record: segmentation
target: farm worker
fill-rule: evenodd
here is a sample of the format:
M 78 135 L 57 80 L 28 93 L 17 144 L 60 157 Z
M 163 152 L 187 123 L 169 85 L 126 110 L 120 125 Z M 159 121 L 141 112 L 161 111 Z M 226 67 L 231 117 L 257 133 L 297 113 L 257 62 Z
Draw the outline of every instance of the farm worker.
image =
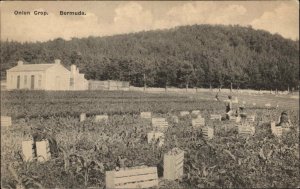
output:
M 281 114 L 280 119 L 279 117 L 279 122 L 278 126 L 282 126 L 284 128 L 289 128 L 291 127 L 291 123 L 289 119 L 288 114 L 286 111 L 283 111 Z
M 227 102 L 226 107 L 226 116 L 228 120 L 229 118 L 229 117 L 233 115 L 232 104 L 232 96 L 230 95 L 228 96 L 229 102 Z

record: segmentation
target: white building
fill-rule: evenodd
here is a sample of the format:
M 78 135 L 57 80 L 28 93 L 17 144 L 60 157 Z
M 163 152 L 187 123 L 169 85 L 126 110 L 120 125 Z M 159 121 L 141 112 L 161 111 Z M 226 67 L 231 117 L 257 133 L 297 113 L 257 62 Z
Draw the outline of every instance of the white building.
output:
M 8 70 L 7 71 L 7 90 L 19 89 L 42 90 L 88 90 L 88 81 L 84 78 L 84 74 L 80 74 L 78 68 L 74 65 L 71 66 L 71 71 L 67 70 L 62 64 L 61 66 L 60 60 L 56 59 L 54 63 L 32 64 L 25 64 L 21 61 L 18 61 L 18 65 Z

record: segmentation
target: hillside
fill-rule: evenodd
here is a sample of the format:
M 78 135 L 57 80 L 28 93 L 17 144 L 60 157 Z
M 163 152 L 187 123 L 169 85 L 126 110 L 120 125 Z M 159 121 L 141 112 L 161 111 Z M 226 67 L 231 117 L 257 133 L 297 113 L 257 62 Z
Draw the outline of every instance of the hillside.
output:
M 265 31 L 255 30 L 249 27 L 230 26 L 194 25 L 192 26 L 183 26 L 171 29 L 151 31 L 105 37 L 91 37 L 79 39 L 75 38 L 68 41 L 61 39 L 40 43 L 22 43 L 7 41 L 1 43 L 1 77 L 5 79 L 5 70 L 16 65 L 16 61 L 20 59 L 31 63 L 50 62 L 59 57 L 65 66 L 76 64 L 88 79 L 96 79 L 103 80 L 108 79 L 129 80 L 133 86 L 142 86 L 145 77 L 148 86 L 159 87 L 171 86 L 180 87 L 209 87 L 210 83 L 214 87 L 220 86 L 229 87 L 232 81 L 234 87 L 260 89 L 285 89 L 299 86 L 299 42 L 286 39 L 277 34 L 273 35 Z

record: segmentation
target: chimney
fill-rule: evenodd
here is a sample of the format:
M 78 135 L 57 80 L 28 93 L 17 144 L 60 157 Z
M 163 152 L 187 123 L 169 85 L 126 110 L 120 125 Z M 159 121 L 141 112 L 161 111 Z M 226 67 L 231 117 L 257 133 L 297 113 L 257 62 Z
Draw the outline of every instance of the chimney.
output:
M 75 73 L 76 71 L 76 65 L 72 64 L 71 67 L 71 73 Z
M 19 60 L 17 63 L 18 67 L 19 66 L 23 65 L 23 61 Z
M 60 59 L 55 59 L 55 64 L 60 64 L 61 60 L 60 62 Z

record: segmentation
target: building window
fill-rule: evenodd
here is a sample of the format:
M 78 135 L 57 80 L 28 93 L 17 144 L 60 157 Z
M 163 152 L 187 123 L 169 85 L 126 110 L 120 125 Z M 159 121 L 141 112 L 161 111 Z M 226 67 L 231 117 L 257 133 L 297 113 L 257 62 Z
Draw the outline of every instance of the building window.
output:
M 38 87 L 41 88 L 42 78 L 42 76 L 40 75 L 38 75 Z
M 34 89 L 35 87 L 35 76 L 33 75 L 31 75 L 31 89 Z
M 74 85 L 74 78 L 70 78 L 70 86 L 73 87 Z
M 25 74 L 24 79 L 24 86 L 28 85 L 27 84 L 27 76 Z
M 17 89 L 20 89 L 20 75 L 18 75 L 17 78 Z

